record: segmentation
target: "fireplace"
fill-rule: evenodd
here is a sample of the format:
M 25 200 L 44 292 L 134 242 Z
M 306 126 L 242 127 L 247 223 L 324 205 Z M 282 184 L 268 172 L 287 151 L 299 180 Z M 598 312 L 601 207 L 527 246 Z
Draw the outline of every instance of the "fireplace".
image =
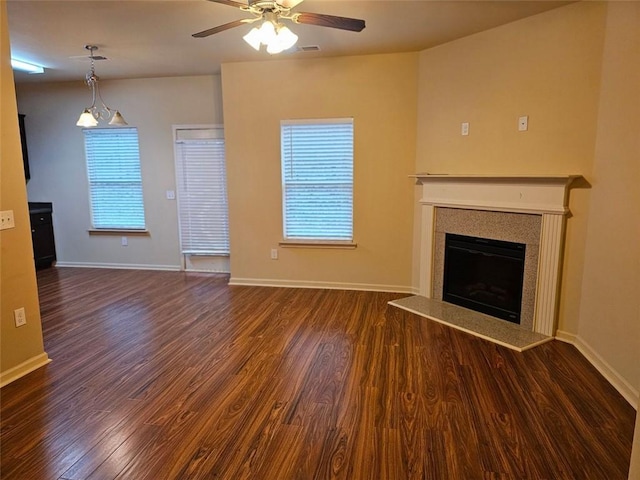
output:
M 446 235 L 451 234 L 525 244 L 521 310 L 519 314 L 519 328 L 549 336 L 555 335 L 565 222 L 568 212 L 569 187 L 580 175 L 517 176 L 418 174 L 414 176 L 422 188 L 419 245 L 419 261 L 417 268 L 420 296 L 450 303 L 456 303 L 443 298 L 445 242 Z
M 443 288 L 442 298 L 445 301 L 518 324 L 521 317 L 526 244 L 447 233 L 445 242 Z

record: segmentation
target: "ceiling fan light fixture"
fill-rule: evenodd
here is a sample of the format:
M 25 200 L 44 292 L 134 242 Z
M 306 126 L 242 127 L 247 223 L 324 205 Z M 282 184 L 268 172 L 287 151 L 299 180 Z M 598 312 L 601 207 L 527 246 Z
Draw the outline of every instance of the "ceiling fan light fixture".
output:
M 259 30 L 261 42 L 264 45 L 268 45 L 274 41 L 277 37 L 276 29 L 274 24 L 271 20 L 266 20 L 262 25 Z
M 281 26 L 278 31 L 277 38 L 277 42 L 282 46 L 282 50 L 287 50 L 295 45 L 298 40 L 298 36 L 294 33 L 286 26 Z
M 266 49 L 267 53 L 272 54 L 277 54 L 282 52 L 283 50 L 281 46 L 276 42 L 273 42 L 268 45 Z
M 253 27 L 249 33 L 243 36 L 243 39 L 253 48 L 258 51 L 259 51 L 261 44 L 262 44 L 261 40 L 260 29 Z
M 279 53 L 292 47 L 297 42 L 298 38 L 289 28 L 283 25 L 274 23 L 272 19 L 266 19 L 259 28 L 252 28 L 250 32 L 243 37 L 248 44 L 258 52 L 261 46 L 265 45 L 268 53 L 273 54 Z
M 298 39 L 298 36 L 285 26 L 280 26 L 278 29 L 277 35 L 267 46 L 267 52 L 270 54 L 277 54 L 289 49 L 294 46 Z
M 303 0 L 246 0 L 247 4 L 234 0 L 208 0 L 213 2 L 231 6 L 252 14 L 254 18 L 246 18 L 230 22 L 192 34 L 193 38 L 204 38 L 248 23 L 263 22 L 260 26 L 253 29 L 242 38 L 259 52 L 261 45 L 265 45 L 268 53 L 273 54 L 291 49 L 297 43 L 298 37 L 286 27 L 280 24 L 280 20 L 287 20 L 297 24 L 302 24 L 326 27 L 355 32 L 361 32 L 365 27 L 365 21 L 360 19 L 315 13 L 295 12 L 290 11 Z

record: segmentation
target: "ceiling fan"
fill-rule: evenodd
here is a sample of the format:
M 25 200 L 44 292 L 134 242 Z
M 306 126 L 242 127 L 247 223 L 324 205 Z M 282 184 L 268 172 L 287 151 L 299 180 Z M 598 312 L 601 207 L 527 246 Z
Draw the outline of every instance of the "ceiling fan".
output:
M 259 50 L 261 45 L 266 45 L 269 53 L 278 53 L 292 47 L 296 42 L 298 37 L 279 21 L 288 20 L 298 24 L 305 24 L 358 32 L 362 31 L 365 27 L 365 20 L 314 13 L 292 12 L 290 11 L 303 0 L 247 0 L 246 4 L 231 0 L 208 0 L 213 2 L 235 7 L 252 14 L 254 18 L 247 18 L 231 22 L 193 34 L 194 38 L 203 38 L 239 26 L 256 22 L 262 21 L 260 28 L 253 28 L 248 34 L 243 37 L 254 49 Z

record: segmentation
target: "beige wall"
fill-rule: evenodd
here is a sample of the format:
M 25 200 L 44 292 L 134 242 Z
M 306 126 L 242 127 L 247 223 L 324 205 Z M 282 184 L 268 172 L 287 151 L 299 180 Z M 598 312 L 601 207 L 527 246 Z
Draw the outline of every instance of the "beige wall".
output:
M 59 263 L 69 265 L 93 265 L 179 269 L 181 262 L 179 247 L 176 201 L 166 199 L 166 190 L 175 190 L 174 150 L 172 132 L 172 124 L 207 124 L 222 123 L 220 76 L 182 77 L 109 81 L 101 80 L 102 94 L 108 105 L 121 111 L 130 125 L 138 128 L 146 222 L 150 237 L 128 237 L 128 246 L 122 247 L 120 236 L 89 236 L 88 230 L 91 226 L 88 189 L 82 130 L 74 125 L 80 112 L 90 103 L 90 92 L 83 81 L 46 84 L 23 84 L 18 87 L 18 102 L 20 113 L 26 114 L 26 125 L 32 178 L 28 184 L 29 201 L 53 202 L 57 254 Z M 108 67 L 104 73 L 99 72 L 104 78 L 108 77 Z
M 408 175 L 414 173 L 417 84 L 417 53 L 294 61 L 290 60 L 224 64 L 222 72 L 230 211 L 231 271 L 232 282 L 333 286 L 408 291 L 411 286 L 411 256 L 413 209 L 413 193 Z M 280 157 L 280 119 L 354 117 L 354 236 L 358 246 L 355 250 L 337 249 L 279 248 L 279 260 L 270 260 L 270 251 L 282 238 L 282 213 Z
M 468 37 L 420 53 L 420 82 L 416 168 L 418 172 L 484 174 L 582 174 L 589 180 L 593 165 L 606 5 L 584 2 L 554 10 Z M 570 207 L 573 214 L 567 228 L 563 286 L 560 303 L 559 328 L 577 333 L 589 193 L 587 189 L 574 189 L 571 193 Z M 518 132 L 516 119 L 523 115 L 529 115 L 529 131 Z M 470 132 L 467 137 L 460 134 L 460 122 L 470 122 Z M 417 283 L 417 270 L 414 270 L 414 283 Z
M 15 228 L 0 231 L 0 305 L 1 311 L 0 334 L 0 383 L 4 383 L 32 368 L 47 362 L 47 356 L 44 349 L 32 249 L 31 235 L 27 204 L 24 171 L 23 167 L 18 124 L 13 74 L 10 64 L 9 40 L 5 2 L 0 2 L 0 54 L 1 62 L 0 85 L 1 89 L 0 148 L 0 210 L 13 210 L 14 214 Z M 21 307 L 25 308 L 27 324 L 19 328 L 14 325 L 13 311 Z
M 582 341 L 599 354 L 635 391 L 636 398 L 640 389 L 640 311 L 640 139 L 638 131 L 640 121 L 640 2 L 613 2 L 608 7 L 606 40 L 603 59 L 602 78 L 594 168 L 589 178 L 592 185 L 584 263 L 584 270 L 580 306 L 580 321 L 578 334 Z

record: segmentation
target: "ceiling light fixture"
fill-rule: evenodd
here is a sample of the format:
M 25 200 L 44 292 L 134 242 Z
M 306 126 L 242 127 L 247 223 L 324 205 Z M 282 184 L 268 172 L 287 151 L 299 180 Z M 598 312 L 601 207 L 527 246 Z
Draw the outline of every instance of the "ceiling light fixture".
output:
M 112 110 L 107 106 L 101 96 L 99 88 L 99 77 L 95 74 L 94 57 L 94 53 L 99 47 L 92 45 L 85 45 L 85 49 L 90 50 L 91 67 L 90 71 L 86 75 L 86 82 L 92 92 L 92 102 L 91 106 L 84 109 L 77 122 L 76 125 L 80 127 L 96 127 L 99 120 L 109 120 L 109 125 L 116 126 L 124 126 L 128 125 L 118 110 Z M 101 105 L 95 105 L 98 98 Z
M 29 73 L 30 74 L 40 74 L 44 73 L 44 67 L 26 62 L 18 60 L 11 58 L 11 64 L 13 69 Z
M 278 23 L 278 18 L 276 14 L 272 12 L 264 12 L 264 21 L 259 29 L 255 27 L 247 34 L 243 38 L 246 42 L 256 50 L 260 50 L 261 45 L 265 45 L 268 53 L 273 54 L 280 53 L 294 46 L 299 37 L 291 31 L 288 27 Z
M 266 45 L 266 51 L 271 54 L 276 54 L 290 49 L 296 44 L 298 37 L 289 29 L 278 22 L 285 20 L 290 21 L 296 24 L 312 25 L 356 32 L 362 31 L 365 27 L 365 20 L 324 14 L 303 12 L 291 12 L 302 0 L 246 0 L 242 2 L 235 0 L 209 0 L 209 1 L 234 7 L 251 14 L 254 18 L 245 18 L 233 21 L 192 34 L 193 38 L 204 38 L 237 27 L 256 22 L 260 22 L 258 27 L 254 28 L 242 38 L 253 48 L 259 52 L 262 45 Z

